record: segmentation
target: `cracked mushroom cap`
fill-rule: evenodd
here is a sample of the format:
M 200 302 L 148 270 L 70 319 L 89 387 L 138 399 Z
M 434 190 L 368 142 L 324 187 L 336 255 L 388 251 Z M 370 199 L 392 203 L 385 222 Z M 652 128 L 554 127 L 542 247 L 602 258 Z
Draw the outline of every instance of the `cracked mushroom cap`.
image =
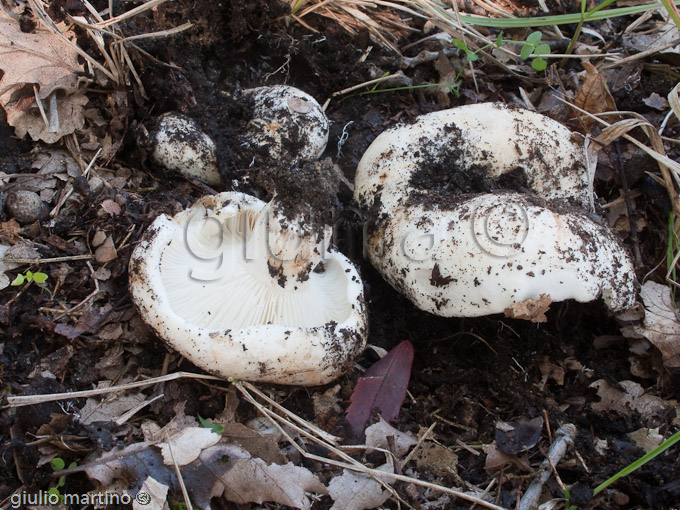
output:
M 312 96 L 297 88 L 285 85 L 274 85 L 244 90 L 243 97 L 252 116 L 247 131 L 243 137 L 245 145 L 255 154 L 260 153 L 264 158 L 277 163 L 284 159 L 294 166 L 303 162 L 317 160 L 326 148 L 329 132 L 329 122 L 322 108 Z
M 165 342 L 199 367 L 220 376 L 282 384 L 315 385 L 327 383 L 348 369 L 353 359 L 365 346 L 367 322 L 362 283 L 356 270 L 345 256 L 320 243 L 313 272 L 293 256 L 281 263 L 288 272 L 282 282 L 281 271 L 271 271 L 271 260 L 276 258 L 270 247 L 282 246 L 279 240 L 270 238 L 268 221 L 273 215 L 271 205 L 241 193 L 227 192 L 201 199 L 190 208 L 170 218 L 162 214 L 153 222 L 132 254 L 130 265 L 130 290 L 132 298 L 143 318 Z M 286 239 L 285 249 L 291 251 Z
M 355 197 L 369 218 L 367 249 L 370 260 L 386 279 L 421 309 L 442 316 L 479 316 L 502 312 L 520 302 L 537 299 L 547 293 L 552 301 L 571 299 L 586 302 L 602 297 L 609 309 L 619 311 L 634 305 L 634 269 L 618 238 L 608 227 L 589 218 L 586 208 L 591 200 L 583 150 L 575 135 L 555 121 L 535 113 L 490 103 L 459 107 L 422 116 L 412 124 L 395 127 L 378 136 L 359 162 L 355 179 Z

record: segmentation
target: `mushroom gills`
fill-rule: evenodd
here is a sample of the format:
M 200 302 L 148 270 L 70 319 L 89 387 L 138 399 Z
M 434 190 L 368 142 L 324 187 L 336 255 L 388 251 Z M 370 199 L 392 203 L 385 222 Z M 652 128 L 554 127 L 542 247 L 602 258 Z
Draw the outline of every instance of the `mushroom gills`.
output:
M 346 298 L 347 286 L 343 268 L 331 257 L 323 262 L 323 272 L 310 271 L 306 281 L 295 281 L 291 276 L 291 283 L 283 287 L 269 269 L 264 267 L 262 253 L 267 237 L 257 234 L 266 230 L 269 205 L 257 208 L 228 208 L 231 214 L 224 209 L 215 212 L 205 208 L 184 217 L 173 225 L 173 235 L 163 254 L 160 270 L 170 305 L 176 314 L 206 329 L 244 328 L 257 325 L 274 324 L 287 326 L 308 327 L 322 326 L 330 321 L 343 322 L 351 313 L 351 305 Z

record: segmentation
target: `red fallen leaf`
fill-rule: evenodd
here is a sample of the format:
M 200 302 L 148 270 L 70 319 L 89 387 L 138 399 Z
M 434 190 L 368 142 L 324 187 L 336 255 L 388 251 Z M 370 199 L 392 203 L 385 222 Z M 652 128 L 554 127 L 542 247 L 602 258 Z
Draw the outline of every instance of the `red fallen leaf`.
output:
M 351 396 L 346 418 L 356 438 L 362 438 L 367 423 L 371 416 L 373 409 L 377 408 L 381 415 L 389 423 L 397 417 L 406 394 L 411 372 L 414 350 L 410 341 L 403 341 L 380 360 L 370 367 L 359 380 Z

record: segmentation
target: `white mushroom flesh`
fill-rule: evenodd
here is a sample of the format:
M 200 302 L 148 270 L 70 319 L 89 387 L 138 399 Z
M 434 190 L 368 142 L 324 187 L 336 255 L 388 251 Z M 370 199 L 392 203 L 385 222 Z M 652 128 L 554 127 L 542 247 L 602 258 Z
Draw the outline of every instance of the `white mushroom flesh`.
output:
M 280 275 L 273 276 L 267 266 L 266 250 L 253 244 L 254 237 L 264 241 L 266 236 L 254 235 L 269 207 L 258 199 L 239 193 L 223 193 L 202 199 L 191 208 L 171 218 L 163 216 L 156 219 L 132 255 L 130 269 L 130 292 L 143 317 L 165 341 L 193 362 L 205 369 L 223 376 L 288 384 L 314 385 L 328 382 L 346 370 L 354 357 L 365 345 L 366 317 L 361 280 L 352 264 L 341 253 L 326 250 L 322 262 L 323 270 L 309 272 L 306 279 L 287 286 L 280 286 Z
M 399 126 L 382 133 L 367 150 L 359 164 L 355 180 L 355 197 L 369 217 L 366 242 L 369 258 L 391 284 L 410 298 L 419 308 L 443 316 L 478 316 L 502 312 L 516 303 L 548 293 L 552 301 L 571 299 L 586 302 L 602 297 L 611 310 L 622 310 L 634 304 L 634 269 L 618 238 L 605 226 L 588 217 L 586 210 L 591 200 L 583 150 L 574 135 L 555 121 L 534 113 L 491 103 L 460 107 L 421 116 L 413 124 Z M 521 189 L 522 193 L 507 191 Z

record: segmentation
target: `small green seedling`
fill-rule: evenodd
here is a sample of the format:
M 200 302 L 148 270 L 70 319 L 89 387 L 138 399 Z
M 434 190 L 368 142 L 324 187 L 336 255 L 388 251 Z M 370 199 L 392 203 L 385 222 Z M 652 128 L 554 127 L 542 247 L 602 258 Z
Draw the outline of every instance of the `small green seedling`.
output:
M 201 427 L 210 429 L 213 433 L 220 435 L 224 432 L 224 426 L 220 424 L 216 424 L 209 422 L 203 418 L 199 415 L 198 416 Z
M 550 49 L 549 45 L 545 43 L 541 43 L 542 33 L 539 31 L 534 31 L 528 36 L 521 49 L 520 53 L 520 57 L 525 60 L 533 55 L 536 56 L 531 63 L 532 68 L 537 71 L 542 71 L 546 69 L 547 65 L 547 60 L 541 56 L 550 55 Z
M 565 499 L 564 506 L 564 510 L 577 510 L 577 507 L 571 504 L 570 496 L 570 492 L 568 488 L 564 487 L 564 501 Z
M 60 489 L 62 487 L 65 485 L 66 475 L 59 477 L 56 485 L 47 490 L 47 494 L 56 494 L 62 500 L 62 495 Z M 50 462 L 51 467 L 55 471 L 61 471 L 66 467 L 65 462 L 61 457 L 54 457 Z M 77 467 L 77 462 L 73 462 L 67 467 L 70 469 Z
M 33 273 L 30 270 L 23 274 L 18 274 L 16 277 L 11 283 L 12 286 L 18 286 L 22 285 L 26 282 L 30 283 L 33 282 L 40 284 L 44 283 L 47 280 L 48 276 L 47 274 L 40 272 Z

